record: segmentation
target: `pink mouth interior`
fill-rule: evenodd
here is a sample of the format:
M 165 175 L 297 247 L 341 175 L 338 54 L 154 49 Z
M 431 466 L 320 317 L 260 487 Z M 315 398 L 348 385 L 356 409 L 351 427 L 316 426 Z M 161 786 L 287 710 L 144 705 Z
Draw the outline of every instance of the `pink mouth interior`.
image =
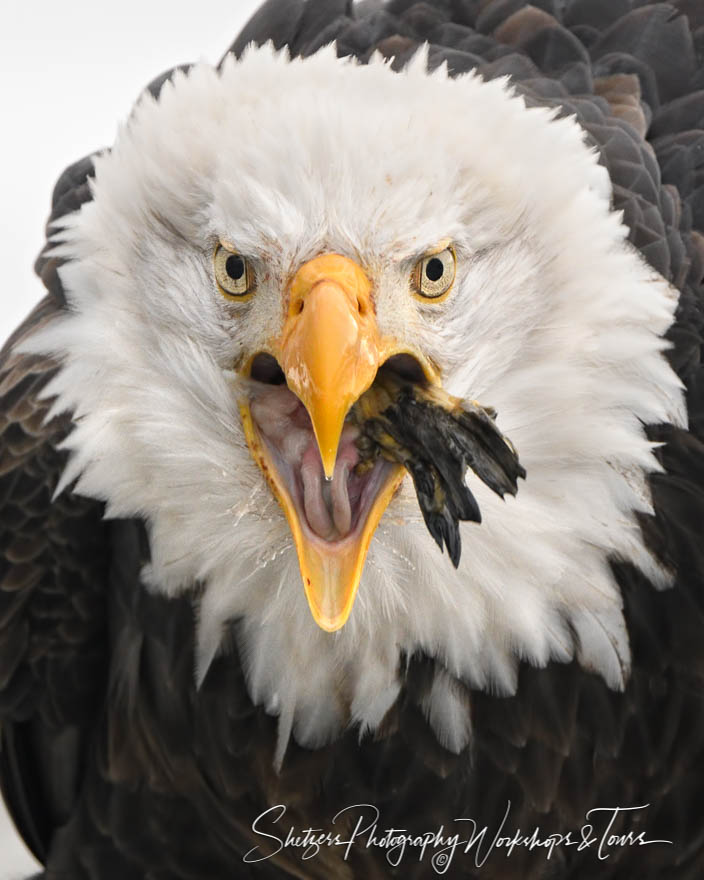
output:
M 313 533 L 328 542 L 339 541 L 358 529 L 391 465 L 378 460 L 372 469 L 360 476 L 353 472 L 360 456 L 354 442 L 360 431 L 351 424 L 345 424 L 338 449 L 333 478 L 329 481 L 325 479 L 322 463 L 309 416 L 300 400 L 284 384 L 274 385 L 255 382 L 256 389 L 250 403 L 252 417 L 276 464 L 278 470 L 288 489 L 303 525 L 307 524 Z

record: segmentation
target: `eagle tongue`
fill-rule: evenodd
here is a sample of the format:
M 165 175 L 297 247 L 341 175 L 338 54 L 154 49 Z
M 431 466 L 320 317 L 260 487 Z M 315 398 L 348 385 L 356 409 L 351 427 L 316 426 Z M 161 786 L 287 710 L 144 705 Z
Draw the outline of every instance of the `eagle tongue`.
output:
M 333 479 L 330 486 L 333 518 L 338 533 L 342 536 L 346 535 L 350 530 L 352 519 L 351 507 L 348 486 L 348 478 L 350 467 L 349 462 L 342 462 L 337 458 Z
M 322 464 L 315 440 L 311 438 L 302 459 L 300 472 L 303 488 L 303 496 L 305 513 L 310 527 L 321 537 L 329 540 L 332 536 L 334 528 L 330 512 L 323 495 L 323 471 Z
M 301 477 L 303 488 L 304 509 L 310 526 L 321 537 L 328 540 L 345 537 L 350 531 L 352 526 L 352 508 L 349 491 L 349 475 L 360 457 L 354 442 L 359 431 L 351 425 L 346 425 L 342 433 L 332 480 L 325 480 L 320 455 L 314 438 L 312 437 L 303 455 L 301 463 Z

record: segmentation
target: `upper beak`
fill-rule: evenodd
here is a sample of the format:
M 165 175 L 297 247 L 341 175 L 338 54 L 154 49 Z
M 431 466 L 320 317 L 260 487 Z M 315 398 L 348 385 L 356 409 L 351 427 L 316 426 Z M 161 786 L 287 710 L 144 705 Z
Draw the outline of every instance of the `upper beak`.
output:
M 304 264 L 295 275 L 291 285 L 288 313 L 280 340 L 279 359 L 290 389 L 300 398 L 310 415 L 325 474 L 328 479 L 332 478 L 340 438 L 345 418 L 351 406 L 372 384 L 380 362 L 381 344 L 371 301 L 371 285 L 364 271 L 350 259 L 336 254 L 324 254 Z

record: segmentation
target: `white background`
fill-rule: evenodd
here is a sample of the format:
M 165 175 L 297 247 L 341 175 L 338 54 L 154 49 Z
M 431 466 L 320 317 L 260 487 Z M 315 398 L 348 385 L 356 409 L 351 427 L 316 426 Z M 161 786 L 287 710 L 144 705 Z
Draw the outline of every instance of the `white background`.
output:
M 260 0 L 121 0 L 111 3 L 100 0 L 3 0 L 0 9 L 0 275 L 0 337 L 4 340 L 42 295 L 42 286 L 32 273 L 32 264 L 44 242 L 44 228 L 54 181 L 65 167 L 89 152 L 112 143 L 118 121 L 124 119 L 136 97 L 152 78 L 177 64 L 201 60 L 216 63 L 257 6 Z M 0 801 L 0 880 L 18 880 L 38 869 L 5 817 Z

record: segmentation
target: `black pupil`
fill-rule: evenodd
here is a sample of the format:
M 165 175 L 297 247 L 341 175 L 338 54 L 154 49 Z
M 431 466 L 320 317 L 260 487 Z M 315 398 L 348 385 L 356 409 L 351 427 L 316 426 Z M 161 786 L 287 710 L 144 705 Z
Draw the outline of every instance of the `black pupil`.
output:
M 429 280 L 434 282 L 439 280 L 443 276 L 444 268 L 442 261 L 438 258 L 431 258 L 426 265 L 426 275 Z
M 225 265 L 226 271 L 230 278 L 236 281 L 241 279 L 245 272 L 245 266 L 244 261 L 241 257 L 235 255 L 228 257 Z

